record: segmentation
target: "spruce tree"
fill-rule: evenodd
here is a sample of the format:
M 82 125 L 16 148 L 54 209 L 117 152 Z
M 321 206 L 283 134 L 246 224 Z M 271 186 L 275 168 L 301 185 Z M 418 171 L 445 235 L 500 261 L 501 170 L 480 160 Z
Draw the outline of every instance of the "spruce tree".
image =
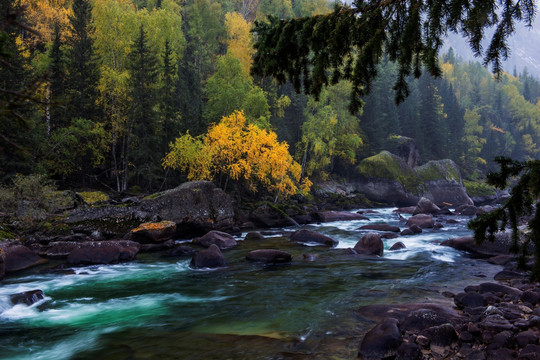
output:
M 88 0 L 74 0 L 72 5 L 73 15 L 69 18 L 71 26 L 71 35 L 68 41 L 69 48 L 67 54 L 68 62 L 67 60 L 68 73 L 66 85 L 68 95 L 67 108 L 67 114 L 72 118 L 79 118 L 94 119 L 98 117 L 99 113 L 96 103 L 96 89 L 99 75 L 93 51 L 90 25 L 91 17 L 91 8 Z
M 47 115 L 47 123 L 51 130 L 68 126 L 70 122 L 66 119 L 65 102 L 65 62 L 63 56 L 60 27 L 59 23 L 57 21 L 54 26 L 54 34 L 52 46 L 49 55 L 51 62 L 49 73 L 50 82 L 49 83 L 49 111 Z
M 141 25 L 131 48 L 128 67 L 130 76 L 129 87 L 131 102 L 130 106 L 128 132 L 131 130 L 131 134 L 127 133 L 126 146 L 127 159 L 134 164 L 136 172 L 136 183 L 141 184 L 144 175 L 145 186 L 151 187 L 153 178 L 157 175 L 162 155 L 159 151 L 159 143 L 157 135 L 161 131 L 155 109 L 157 102 L 158 62 L 155 54 L 148 44 L 148 39 L 143 25 Z

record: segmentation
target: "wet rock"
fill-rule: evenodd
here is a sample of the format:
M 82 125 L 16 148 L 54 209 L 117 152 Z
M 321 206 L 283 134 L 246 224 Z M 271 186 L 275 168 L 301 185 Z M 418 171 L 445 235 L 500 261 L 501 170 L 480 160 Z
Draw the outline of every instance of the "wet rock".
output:
M 7 274 L 23 270 L 46 263 L 48 261 L 42 258 L 29 248 L 17 242 L 2 242 L 0 245 L 0 254 L 2 254 L 4 267 L 4 272 Z
M 492 360 L 511 360 L 516 358 L 517 352 L 513 350 L 506 348 L 500 348 L 498 349 L 488 349 L 486 353 L 487 357 L 487 359 Z
M 393 244 L 389 249 L 391 251 L 399 250 L 407 248 L 403 242 L 397 242 Z
M 490 330 L 492 331 L 499 332 L 507 330 L 513 330 L 513 325 L 506 319 L 500 315 L 488 315 L 479 325 L 486 330 Z
M 136 242 L 125 240 L 119 240 L 117 241 L 85 242 L 80 244 L 70 252 L 67 258 L 67 262 L 72 265 L 80 266 L 81 265 L 108 264 L 134 260 L 138 254 L 140 245 Z
M 204 247 L 209 247 L 214 244 L 218 246 L 222 250 L 226 250 L 234 247 L 238 245 L 237 241 L 235 240 L 233 236 L 227 233 L 218 231 L 211 231 L 201 237 L 193 239 L 193 243 L 200 245 Z
M 42 290 L 36 289 L 38 290 L 35 290 L 27 291 L 11 295 L 10 296 L 10 300 L 13 305 L 24 304 L 28 306 L 30 306 L 44 299 L 45 298 L 44 294 Z
M 245 237 L 244 240 L 263 240 L 264 238 L 264 237 L 261 233 L 256 231 L 251 231 L 253 232 L 248 232 Z
M 411 216 L 416 208 L 416 206 L 410 206 L 406 207 L 402 207 L 395 210 L 393 211 L 398 213 L 411 214 Z
M 246 259 L 252 261 L 268 263 L 286 263 L 292 261 L 292 255 L 284 251 L 272 249 L 260 249 L 251 251 L 246 255 Z
M 526 279 L 527 275 L 523 273 L 515 271 L 509 270 L 503 270 L 498 273 L 494 276 L 494 280 L 500 281 L 509 280 L 522 279 Z
M 190 267 L 197 269 L 206 268 L 213 268 L 226 267 L 227 264 L 221 251 L 217 245 L 211 244 L 208 249 L 196 252 L 193 256 L 190 265 Z
M 480 307 L 487 305 L 485 298 L 482 295 L 472 292 L 468 293 L 459 293 L 455 296 L 454 301 L 457 307 L 461 309 L 466 308 Z
M 442 242 L 441 245 L 451 247 L 457 250 L 470 252 L 471 254 L 483 257 L 491 257 L 499 255 L 508 255 L 511 244 L 510 234 L 502 233 L 497 233 L 494 242 L 486 241 L 479 245 L 475 243 L 473 236 L 467 236 L 449 239 Z
M 424 197 L 422 197 L 419 201 L 414 211 L 413 210 L 413 215 L 422 214 L 435 214 L 442 210 L 429 199 Z
M 431 351 L 441 356 L 446 356 L 450 353 L 451 349 L 457 346 L 458 341 L 458 337 L 456 332 L 454 328 L 451 324 L 448 323 L 437 326 L 431 327 L 422 331 L 420 334 L 426 337 L 431 341 L 429 346 Z
M 320 211 L 322 212 L 317 212 L 315 217 L 318 221 L 323 222 L 343 221 L 362 220 L 369 220 L 369 218 L 357 213 L 353 213 L 345 211 Z
M 362 237 L 357 243 L 354 247 L 354 249 L 358 254 L 371 255 L 375 255 L 382 256 L 384 249 L 384 245 L 379 234 L 370 232 L 362 236 Z
M 423 232 L 422 228 L 415 224 L 414 224 L 409 227 L 409 228 L 414 234 L 418 234 Z
M 357 312 L 360 316 L 373 321 L 380 321 L 385 318 L 392 317 L 402 321 L 413 311 L 424 309 L 430 309 L 442 316 L 453 318 L 457 317 L 458 315 L 453 309 L 439 304 L 431 303 L 413 303 L 411 304 L 393 304 L 395 305 L 381 304 L 369 305 L 360 307 Z
M 400 235 L 404 236 L 408 236 L 416 234 L 409 228 L 402 230 L 400 234 Z
M 511 255 L 497 255 L 499 256 L 495 256 L 488 259 L 488 262 L 495 265 L 505 265 L 515 260 L 515 256 Z
M 513 347 L 513 333 L 510 331 L 502 331 L 494 336 L 491 342 L 488 347 L 489 350 L 493 350 L 503 348 L 509 348 Z
M 386 239 L 394 239 L 399 237 L 399 235 L 395 233 L 391 232 L 386 232 L 381 234 L 381 238 Z
M 400 231 L 399 227 L 386 224 L 370 224 L 362 226 L 358 229 L 361 230 L 373 230 L 377 231 L 394 232 L 400 232 Z
M 535 360 L 540 359 L 540 346 L 535 344 L 530 344 L 525 346 L 521 351 L 519 356 L 518 359 L 529 360 Z
M 412 312 L 404 319 L 400 325 L 401 332 L 419 332 L 428 328 L 441 325 L 450 322 L 452 317 L 444 314 L 439 314 L 438 312 L 431 309 L 420 309 Z
M 397 354 L 397 349 L 399 348 L 403 341 L 401 334 L 398 327 L 398 320 L 390 318 L 381 322 L 367 333 L 364 337 L 360 346 L 359 357 L 364 360 L 381 359 L 396 356 Z
M 333 247 L 338 245 L 338 241 L 332 238 L 327 236 L 310 230 L 303 229 L 295 232 L 291 235 L 291 241 L 299 243 L 315 243 Z
M 514 336 L 514 339 L 518 347 L 522 348 L 529 344 L 538 344 L 540 337 L 538 333 L 532 330 L 527 330 L 519 333 Z
M 530 291 L 525 291 L 520 297 L 520 301 L 528 303 L 534 306 L 540 304 L 540 292 Z
M 176 231 L 176 223 L 172 221 L 163 221 L 152 223 L 152 222 L 140 224 L 137 228 L 131 230 L 125 238 L 137 242 L 144 244 L 151 243 L 157 243 L 164 242 L 171 239 L 175 235 Z
M 423 355 L 420 348 L 417 344 L 405 342 L 404 342 L 398 347 L 397 352 L 396 360 L 422 360 L 423 356 Z
M 523 292 L 519 289 L 504 285 L 496 283 L 483 283 L 479 285 L 479 292 L 482 293 L 492 292 L 493 293 L 499 293 L 510 296 L 514 297 L 518 296 L 517 297 L 521 296 Z
M 166 250 L 171 248 L 175 245 L 173 240 L 167 240 L 167 241 L 159 243 L 151 243 L 141 244 L 139 248 L 140 253 L 141 252 L 152 252 Z
M 195 250 L 191 247 L 184 245 L 179 245 L 171 249 L 167 254 L 167 256 L 174 257 L 185 256 L 189 256 L 195 254 Z
M 439 222 L 435 222 L 433 228 L 433 229 L 437 230 L 445 227 L 444 226 L 443 224 Z
M 433 228 L 434 224 L 434 220 L 432 216 L 431 215 L 421 214 L 417 214 L 419 215 L 414 215 L 407 220 L 406 225 L 407 226 L 411 227 L 412 225 L 416 225 L 423 229 L 429 228 Z
M 475 205 L 460 205 L 462 206 L 458 206 L 455 210 L 457 214 L 465 216 L 473 216 L 477 214 L 478 210 Z

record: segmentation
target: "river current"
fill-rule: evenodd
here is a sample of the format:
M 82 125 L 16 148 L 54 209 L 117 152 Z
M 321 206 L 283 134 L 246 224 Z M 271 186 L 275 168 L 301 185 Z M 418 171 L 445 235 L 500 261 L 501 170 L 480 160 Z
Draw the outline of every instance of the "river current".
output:
M 438 230 L 424 230 L 421 234 L 384 240 L 385 252 L 382 258 L 366 259 L 344 255 L 342 249 L 353 247 L 365 231 L 358 228 L 369 223 L 386 223 L 404 228 L 397 215 L 389 209 L 379 209 L 377 214 L 366 214 L 370 220 L 346 221 L 304 226 L 339 240 L 338 249 L 292 243 L 283 235 L 295 228 L 265 230 L 266 239 L 240 241 L 236 248 L 223 252 L 229 267 L 216 270 L 194 270 L 189 267 L 190 258 L 164 258 L 161 253 L 140 254 L 137 261 L 123 264 L 77 268 L 74 273 L 54 273 L 33 269 L 4 279 L 0 286 L 0 358 L 7 359 L 321 359 L 356 359 L 361 338 L 375 324 L 357 315 L 355 310 L 364 305 L 383 303 L 437 302 L 451 305 L 452 300 L 443 296 L 443 291 L 458 292 L 468 285 L 491 280 L 499 268 L 471 258 L 451 248 L 439 246 L 440 241 L 469 234 L 466 217 L 451 217 L 459 222 L 451 225 L 442 220 L 444 227 Z M 269 265 L 248 262 L 245 258 L 246 252 L 261 248 L 276 248 L 292 253 L 293 260 L 291 264 Z M 36 289 L 42 289 L 46 298 L 33 306 L 11 305 L 8 295 Z M 395 251 L 388 250 L 396 241 L 402 241 L 407 249 Z

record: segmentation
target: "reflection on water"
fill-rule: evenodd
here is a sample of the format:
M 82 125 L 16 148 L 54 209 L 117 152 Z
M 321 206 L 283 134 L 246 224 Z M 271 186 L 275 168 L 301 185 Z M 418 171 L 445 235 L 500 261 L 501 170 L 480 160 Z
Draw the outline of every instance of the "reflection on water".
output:
M 424 301 L 449 302 L 439 294 L 444 290 L 457 291 L 472 282 L 479 282 L 492 277 L 498 268 L 468 258 L 452 249 L 438 246 L 438 242 L 449 238 L 468 234 L 465 218 L 440 230 L 385 241 L 384 258 L 363 259 L 345 254 L 343 249 L 354 246 L 365 231 L 356 230 L 364 224 L 382 222 L 403 227 L 393 209 L 382 209 L 379 214 L 368 214 L 371 220 L 329 223 L 305 226 L 339 240 L 337 249 L 294 244 L 281 236 L 273 236 L 263 240 L 241 241 L 237 248 L 223 252 L 230 267 L 212 271 L 196 271 L 189 269 L 189 258 L 163 260 L 158 254 L 142 254 L 135 263 L 80 268 L 70 275 L 32 273 L 5 279 L 0 290 L 0 346 L 4 349 L 2 358 L 19 359 L 259 359 L 326 359 L 332 356 L 345 359 L 355 359 L 361 337 L 373 324 L 356 316 L 354 310 L 363 305 L 378 303 L 398 303 Z M 268 265 L 246 262 L 245 253 L 256 248 L 278 248 L 293 254 L 292 264 Z M 45 300 L 30 307 L 9 304 L 9 294 L 41 288 L 47 296 Z M 393 252 L 387 250 L 397 241 L 403 241 L 408 248 Z M 313 254 L 313 261 L 306 261 L 303 254 Z M 275 229 L 279 231 L 290 231 L 295 229 Z

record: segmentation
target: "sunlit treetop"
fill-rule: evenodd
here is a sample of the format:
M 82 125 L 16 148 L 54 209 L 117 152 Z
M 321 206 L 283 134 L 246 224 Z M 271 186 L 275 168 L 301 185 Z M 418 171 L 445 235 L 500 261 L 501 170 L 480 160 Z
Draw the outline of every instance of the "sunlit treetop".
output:
M 350 80 L 353 85 L 351 94 L 350 111 L 356 113 L 362 106 L 361 97 L 370 91 L 370 86 L 377 73 L 377 65 L 382 58 L 383 50 L 400 67 L 394 87 L 396 102 L 401 103 L 409 94 L 407 78 L 411 74 L 418 78 L 424 65 L 433 76 L 441 75 L 438 57 L 445 36 L 450 32 L 458 33 L 466 38 L 475 55 L 483 57 L 484 65 L 491 65 L 494 72 L 499 75 L 502 70 L 501 64 L 509 55 L 508 39 L 514 31 L 517 21 L 531 27 L 534 19 L 536 8 L 533 0 L 457 0 L 435 1 L 413 0 L 355 0 L 350 7 L 338 5 L 330 14 L 284 20 L 269 16 L 266 22 L 256 22 L 253 30 L 256 35 L 256 53 L 251 73 L 262 76 L 274 76 L 281 84 L 290 81 L 297 91 L 303 90 L 317 98 L 324 87 L 344 79 Z M 486 30 L 493 33 L 487 47 L 483 47 Z

